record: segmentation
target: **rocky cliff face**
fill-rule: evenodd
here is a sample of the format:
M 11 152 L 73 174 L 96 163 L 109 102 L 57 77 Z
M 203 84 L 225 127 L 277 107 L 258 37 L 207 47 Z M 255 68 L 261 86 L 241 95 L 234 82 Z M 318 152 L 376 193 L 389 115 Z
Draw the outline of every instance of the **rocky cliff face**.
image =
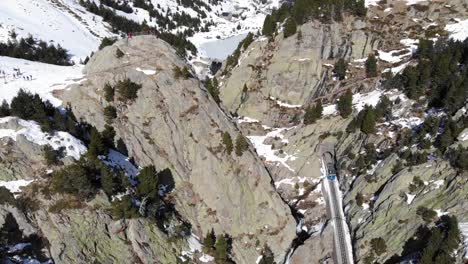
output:
M 260 254 L 255 245 L 267 244 L 277 255 L 277 261 L 281 260 L 295 237 L 295 222 L 288 207 L 276 192 L 268 172 L 253 151 L 249 149 L 240 157 L 226 154 L 221 144 L 221 132 L 229 132 L 234 139 L 240 133 L 202 87 L 198 80 L 191 78 L 185 80 L 174 78 L 173 70 L 175 66 L 182 68 L 185 64 L 169 45 L 153 37 L 137 37 L 128 42 L 122 41 L 95 54 L 86 67 L 86 80 L 76 87 L 72 87 L 63 95 L 64 103 L 69 104 L 77 117 L 85 120 L 99 129 L 103 129 L 105 122 L 103 108 L 112 103 L 118 110 L 118 117 L 112 124 L 119 138 L 123 139 L 131 155 L 140 166 L 155 165 L 158 169 L 171 168 L 176 184 L 174 192 L 178 212 L 190 222 L 196 235 L 202 236 L 213 227 L 217 234 L 226 233 L 232 235 L 234 258 L 239 263 L 253 263 Z M 106 83 L 113 84 L 125 78 L 142 85 L 136 100 L 126 104 L 116 101 L 109 103 L 104 100 L 103 88 Z M 114 55 L 119 47 L 125 54 L 120 60 Z
M 301 106 L 311 103 L 314 99 L 334 92 L 338 87 L 326 84 L 332 77 L 333 62 L 338 58 L 344 58 L 350 60 L 360 59 L 366 56 L 379 46 L 380 40 L 376 34 L 366 29 L 367 22 L 347 17 L 346 21 L 339 23 L 324 24 L 317 21 L 311 21 L 297 28 L 301 36 L 298 37 L 298 33 L 285 39 L 281 33 L 277 35 L 273 41 L 263 40 L 252 43 L 241 56 L 238 66 L 231 70 L 227 76 L 222 77 L 221 96 L 224 104 L 230 112 L 257 119 L 268 125 L 283 125 L 291 121 L 291 116 L 297 113 Z
M 347 17 L 343 23 L 322 24 L 314 20 L 299 27 L 302 37 L 298 39 L 297 34 L 284 39 L 281 33 L 272 40 L 260 39 L 252 43 L 241 55 L 237 66 L 224 75 L 220 74 L 221 83 L 220 90 L 223 103 L 229 111 L 243 117 L 238 119 L 241 128 L 251 139 L 272 175 L 278 190 L 305 222 L 303 229 L 312 236 L 296 249 L 291 258 L 292 263 L 308 263 L 312 259 L 326 259 L 327 253 L 333 255 L 333 244 L 327 238 L 327 214 L 320 189 L 320 162 L 319 149 L 321 144 L 334 146 L 341 177 L 341 188 L 345 194 L 344 203 L 353 242 L 353 248 L 356 262 L 363 263 L 371 251 L 370 240 L 379 237 L 386 238 L 387 253 L 376 257 L 376 261 L 384 262 L 394 255 L 401 254 L 407 241 L 424 222 L 416 212 L 418 207 L 434 208 L 440 216 L 446 213 L 457 216 L 459 222 L 466 222 L 465 203 L 466 181 L 443 160 L 430 160 L 420 165 L 405 169 L 397 173 L 391 172 L 397 160 L 397 154 L 387 155 L 365 173 L 360 175 L 351 172 L 357 157 L 365 154 L 367 144 L 372 143 L 381 154 L 396 142 L 390 135 L 403 127 L 383 124 L 376 136 L 367 136 L 361 133 L 346 133 L 346 128 L 351 118 L 344 119 L 329 113 L 315 124 L 307 126 L 300 124 L 303 109 L 315 100 L 323 98 L 325 103 L 334 103 L 336 99 L 333 93 L 342 90 L 351 89 L 362 94 L 374 90 L 379 91 L 380 83 L 378 79 L 365 78 L 363 60 L 370 52 L 377 56 L 380 70 L 395 73 L 411 60 L 411 51 L 400 60 L 390 60 L 386 54 L 414 50 L 417 38 L 446 37 L 445 26 L 466 16 L 466 1 L 421 2 L 412 5 L 402 2 L 382 2 L 370 7 L 366 18 L 361 20 Z M 393 110 L 395 115 L 401 118 L 398 122 L 407 122 L 414 117 L 411 107 L 414 102 L 407 101 L 395 105 Z M 340 56 L 350 61 L 346 80 L 340 81 L 333 78 L 333 65 Z M 410 192 L 409 188 L 415 176 L 420 177 L 425 186 L 416 193 Z M 357 205 L 356 196 L 364 195 L 364 205 Z M 397 95 L 388 93 L 394 102 Z M 362 98 L 363 104 L 372 102 Z M 350 158 L 349 153 L 353 153 L 354 157 Z

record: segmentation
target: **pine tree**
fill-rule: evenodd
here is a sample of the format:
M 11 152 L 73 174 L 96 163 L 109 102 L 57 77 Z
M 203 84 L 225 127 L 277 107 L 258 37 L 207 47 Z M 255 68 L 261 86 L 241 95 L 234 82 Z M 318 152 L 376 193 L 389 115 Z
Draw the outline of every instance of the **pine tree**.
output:
M 269 37 L 273 36 L 276 30 L 276 22 L 272 19 L 271 15 L 267 15 L 265 18 L 262 30 L 262 34 Z
M 214 78 L 211 80 L 207 77 L 206 76 L 205 82 L 205 86 L 213 98 L 215 102 L 219 104 L 221 100 L 220 101 L 219 93 L 218 82 L 216 78 Z
M 6 100 L 3 100 L 1 105 L 0 106 L 0 117 L 5 117 L 10 115 L 11 114 L 11 110 L 9 105 Z
M 373 238 L 370 243 L 373 251 L 377 256 L 379 256 L 386 252 L 387 248 L 386 244 L 384 239 L 379 237 L 380 238 Z
M 126 146 L 126 145 L 122 139 L 123 138 L 119 138 L 117 141 L 117 146 L 116 146 L 118 151 L 123 154 L 123 155 L 128 156 L 128 150 Z
M 116 86 L 116 88 L 120 95 L 120 99 L 124 101 L 129 100 L 133 100 L 137 98 L 137 93 L 140 88 L 141 90 L 142 85 L 133 82 L 129 79 L 128 78 L 126 79 L 118 82 Z
M 115 91 L 113 87 L 108 83 L 106 83 L 104 87 L 104 96 L 107 102 L 112 102 L 114 99 Z
M 217 238 L 215 246 L 215 257 L 216 263 L 220 264 L 224 264 L 228 262 L 229 258 L 229 248 L 228 241 L 225 235 L 219 235 Z
M 204 252 L 208 253 L 209 254 L 212 252 L 215 247 L 216 241 L 216 236 L 213 229 L 210 230 L 212 231 L 209 231 L 203 241 L 203 246 Z
M 263 250 L 262 254 L 262 258 L 259 263 L 260 264 L 276 264 L 275 260 L 274 262 L 274 257 L 273 253 L 270 248 L 266 245 Z
M 94 128 L 91 129 L 90 138 L 90 142 L 88 148 L 88 154 L 92 157 L 96 157 L 99 155 L 106 155 L 108 151 L 99 132 Z
M 229 156 L 231 154 L 233 149 L 233 145 L 231 137 L 229 133 L 227 132 L 223 132 L 222 138 L 222 142 L 225 146 L 226 151 Z
M 106 124 L 105 127 L 106 128 L 102 131 L 101 136 L 103 142 L 106 148 L 114 148 L 114 139 L 116 134 L 114 128 L 111 126 Z
M 356 4 L 355 2 L 354 13 L 356 16 L 365 17 L 367 13 L 367 8 L 365 6 L 365 0 L 357 0 Z
M 341 96 L 340 97 L 337 105 L 337 109 L 340 113 L 340 114 L 343 118 L 347 118 L 352 112 L 352 103 L 353 95 L 350 89 L 348 89 L 346 93 Z
M 392 102 L 386 95 L 382 95 L 380 98 L 379 102 L 376 107 L 375 109 L 376 111 L 376 119 L 378 119 L 385 118 L 386 120 L 391 118 L 392 116 Z
M 158 195 L 158 182 L 157 172 L 154 166 L 150 166 L 144 167 L 139 173 L 137 177 L 138 178 L 137 193 L 140 197 L 148 198 L 153 200 L 157 199 Z
M 366 105 L 367 106 L 363 109 L 364 113 L 364 114 L 361 126 L 361 130 L 362 132 L 367 134 L 371 134 L 375 132 L 376 118 L 376 116 L 374 108 Z
M 106 166 L 102 166 L 100 171 L 101 187 L 105 193 L 109 196 L 113 195 L 117 189 L 118 185 L 114 178 L 113 174 Z
M 320 101 L 318 101 L 315 106 L 307 108 L 304 117 L 304 124 L 307 125 L 315 123 L 316 121 L 317 120 L 321 118 L 323 110 L 323 107 Z
M 116 52 L 115 54 L 117 58 L 122 58 L 125 54 L 118 48 L 117 47 Z
M 55 150 L 49 145 L 45 145 L 43 148 L 43 155 L 47 165 L 49 166 L 56 165 L 60 164 L 60 160 L 63 156 L 64 149 Z
M 369 54 L 369 55 L 366 61 L 365 66 L 366 70 L 366 74 L 367 78 L 370 78 L 377 77 L 378 74 L 377 69 L 377 62 L 376 58 L 374 54 Z
M 295 34 L 297 30 L 297 24 L 293 17 L 291 17 L 287 19 L 284 26 L 284 38 L 288 38 L 290 36 Z
M 103 111 L 104 113 L 105 118 L 107 123 L 112 123 L 112 122 L 116 117 L 117 119 L 117 112 L 116 108 L 110 105 L 108 106 L 106 106 Z
M 342 58 L 340 58 L 336 63 L 334 66 L 334 72 L 338 78 L 340 80 L 344 80 L 345 78 L 348 65 L 348 63 Z
M 239 134 L 236 139 L 235 152 L 237 156 L 242 156 L 243 152 L 248 149 L 248 143 L 246 139 L 243 135 Z

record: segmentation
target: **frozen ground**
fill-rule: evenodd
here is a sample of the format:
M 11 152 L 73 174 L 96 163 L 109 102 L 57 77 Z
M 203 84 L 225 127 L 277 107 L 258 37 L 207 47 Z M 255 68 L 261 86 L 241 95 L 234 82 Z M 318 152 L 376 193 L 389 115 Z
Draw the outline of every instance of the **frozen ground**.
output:
M 69 85 L 83 80 L 83 76 L 82 72 L 83 66 L 76 65 L 74 66 L 60 66 L 30 61 L 26 60 L 0 56 L 0 102 L 4 99 L 10 102 L 13 97 L 16 96 L 19 90 L 23 89 L 32 93 L 36 93 L 44 100 L 48 100 L 55 106 L 59 106 L 63 103 L 60 100 L 53 96 L 52 91 L 63 89 Z M 27 77 L 31 79 L 28 80 L 24 79 Z M 14 70 L 19 68 L 19 71 Z

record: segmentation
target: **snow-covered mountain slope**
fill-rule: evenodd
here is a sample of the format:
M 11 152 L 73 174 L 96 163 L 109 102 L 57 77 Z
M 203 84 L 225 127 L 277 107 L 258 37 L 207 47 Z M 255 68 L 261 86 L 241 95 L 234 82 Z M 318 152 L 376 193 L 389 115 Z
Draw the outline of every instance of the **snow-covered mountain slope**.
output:
M 53 96 L 53 91 L 63 89 L 70 84 L 80 81 L 83 77 L 82 72 L 83 66 L 79 65 L 71 66 L 60 66 L 30 61 L 26 60 L 0 56 L 0 103 L 4 98 L 8 103 L 17 94 L 20 89 L 23 89 L 32 93 L 37 93 L 43 100 L 48 100 L 55 106 L 59 106 L 63 103 L 60 100 Z
M 70 51 L 73 60 L 78 61 L 84 58 L 97 49 L 102 37 L 113 35 L 103 21 L 101 17 L 91 14 L 78 4 L 78 0 L 4 0 L 0 2 L 0 41 L 5 42 L 10 38 L 12 30 L 20 37 L 26 37 L 30 34 L 34 37 L 51 43 L 58 44 Z

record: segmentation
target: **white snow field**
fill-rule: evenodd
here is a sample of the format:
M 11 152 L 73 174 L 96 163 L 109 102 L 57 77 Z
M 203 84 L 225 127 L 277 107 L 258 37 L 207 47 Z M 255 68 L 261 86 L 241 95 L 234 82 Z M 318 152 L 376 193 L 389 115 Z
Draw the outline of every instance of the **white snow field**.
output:
M 30 61 L 26 60 L 0 56 L 0 101 L 5 100 L 9 103 L 13 97 L 15 97 L 20 89 L 33 93 L 37 93 L 43 100 L 48 100 L 56 107 L 62 104 L 60 100 L 53 96 L 52 91 L 63 89 L 69 85 L 83 80 L 83 76 L 82 72 L 83 66 L 78 65 L 72 66 L 60 66 Z M 31 80 L 25 80 L 27 76 Z M 19 72 L 15 70 L 19 68 Z
M 92 14 L 79 5 L 78 0 L 2 0 L 0 3 L 0 42 L 6 42 L 10 37 L 10 33 L 13 29 L 18 35 L 18 37 L 26 37 L 30 34 L 34 37 L 51 43 L 58 44 L 70 51 L 73 60 L 77 62 L 89 55 L 93 51 L 97 50 L 102 37 L 113 35 L 103 22 L 101 17 Z
M 36 122 L 32 121 L 27 121 L 18 119 L 18 123 L 22 128 L 18 130 L 8 129 L 0 129 L 0 138 L 8 137 L 16 141 L 18 136 L 20 135 L 24 136 L 27 140 L 39 145 L 50 145 L 53 149 L 57 150 L 61 147 L 65 147 L 65 154 L 74 158 L 78 160 L 87 150 L 83 142 L 77 139 L 68 133 L 66 132 L 58 131 L 52 134 L 46 133 L 42 131 L 40 127 Z M 0 124 L 9 122 L 11 120 L 16 118 L 14 117 L 5 117 L 0 119 Z

